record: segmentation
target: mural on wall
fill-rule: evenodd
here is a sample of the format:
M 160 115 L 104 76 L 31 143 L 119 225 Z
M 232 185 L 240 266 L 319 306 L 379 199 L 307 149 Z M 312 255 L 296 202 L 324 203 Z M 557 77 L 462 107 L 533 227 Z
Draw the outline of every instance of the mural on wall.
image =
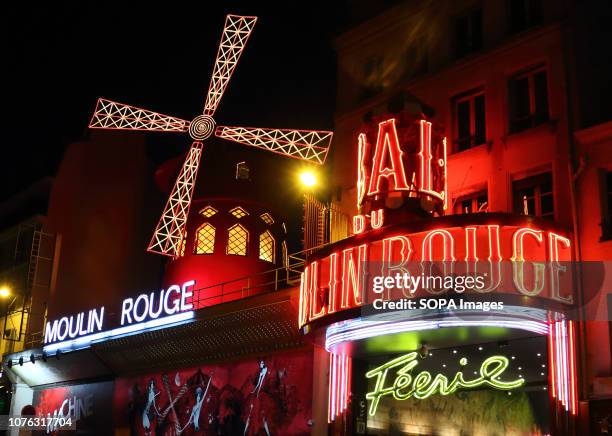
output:
M 473 391 L 459 391 L 449 396 L 435 395 L 423 400 L 411 399 L 404 401 L 388 400 L 382 401 L 376 415 L 367 417 L 368 434 L 385 435 L 420 434 L 449 434 L 526 435 L 542 435 L 548 433 L 548 398 L 545 392 L 505 392 L 488 389 Z
M 170 435 L 291 435 L 310 434 L 312 387 L 312 356 L 310 352 L 304 351 L 264 356 L 257 359 L 198 367 L 190 369 L 122 379 L 117 379 L 113 404 L 115 427 L 129 430 L 130 434 L 139 436 Z
M 111 410 L 113 391 L 113 382 L 101 382 L 61 387 L 34 391 L 33 400 L 33 405 L 38 416 L 66 418 L 70 417 L 72 421 L 76 421 L 76 429 L 79 434 L 87 435 L 112 434 L 112 422 L 109 418 L 113 415 Z M 49 434 L 56 434 L 60 429 L 50 424 L 44 433 Z

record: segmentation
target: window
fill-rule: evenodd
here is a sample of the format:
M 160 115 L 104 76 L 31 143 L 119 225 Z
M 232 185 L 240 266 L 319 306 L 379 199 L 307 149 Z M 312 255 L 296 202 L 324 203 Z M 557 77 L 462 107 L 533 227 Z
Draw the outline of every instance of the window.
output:
M 427 73 L 429 60 L 427 45 L 425 38 L 420 38 L 413 42 L 409 47 L 406 53 L 406 63 L 404 75 L 407 80 Z
M 262 214 L 261 213 L 260 217 L 266 224 L 271 225 L 275 222 L 274 221 L 272 217 L 269 213 L 266 212 Z
M 239 224 L 236 224 L 228 229 L 228 238 L 226 252 L 227 254 L 234 255 L 247 256 L 248 232 L 244 227 Z
M 463 57 L 470 53 L 480 50 L 482 47 L 482 9 L 477 9 L 456 18 L 455 23 L 455 32 L 456 54 L 457 58 Z
M 187 233 L 184 229 L 182 239 L 180 243 L 179 252 L 179 257 L 184 257 L 185 252 L 185 248 L 187 240 Z
M 288 255 L 288 251 L 287 244 L 285 240 L 283 240 L 282 243 L 282 250 L 283 262 L 283 266 L 287 268 L 289 265 Z
M 542 0 L 510 0 L 509 8 L 511 25 L 511 30 L 514 32 L 519 32 L 536 25 L 541 24 L 543 19 L 542 8 Z
M 539 68 L 523 73 L 512 78 L 509 85 L 510 115 L 510 130 L 512 133 L 524 130 L 546 122 L 549 118 L 549 111 L 547 81 L 547 73 L 544 67 Z
M 259 240 L 259 259 L 269 262 L 274 262 L 275 246 L 275 241 L 273 237 L 269 231 L 266 231 L 260 235 Z
M 194 245 L 194 254 L 210 254 L 214 253 L 215 235 L 215 227 L 208 223 L 203 223 L 196 231 L 196 239 Z
M 375 56 L 368 59 L 363 66 L 363 85 L 360 97 L 362 99 L 366 99 L 371 97 L 382 91 L 384 84 L 384 80 L 383 57 L 379 56 Z
M 238 207 L 231 209 L 229 212 L 234 216 L 237 218 L 241 218 L 248 215 L 248 212 L 242 208 L 241 207 Z
M 549 172 L 540 175 L 513 182 L 514 212 L 518 214 L 543 217 L 549 219 L 554 219 L 554 208 L 553 195 L 552 174 Z
M 236 180 L 250 180 L 250 170 L 246 162 L 244 161 L 236 164 L 236 172 L 235 176 Z
M 455 200 L 454 205 L 454 214 L 468 214 L 488 211 L 488 197 L 486 191 L 479 192 L 464 196 L 459 198 Z
M 203 216 L 208 218 L 214 215 L 218 212 L 216 209 L 211 206 L 207 206 L 201 210 L 200 210 L 199 214 Z
M 478 90 L 453 98 L 455 147 L 456 152 L 463 151 L 486 142 L 486 123 L 485 96 L 483 90 Z
M 601 212 L 601 230 L 602 228 L 601 240 L 608 240 L 612 239 L 612 171 L 608 170 L 600 170 L 600 190 Z

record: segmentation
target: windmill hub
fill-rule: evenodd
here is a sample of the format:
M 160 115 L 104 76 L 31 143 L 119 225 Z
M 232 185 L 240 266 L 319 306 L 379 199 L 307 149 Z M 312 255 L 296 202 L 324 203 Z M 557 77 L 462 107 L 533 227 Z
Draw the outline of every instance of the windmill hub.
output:
M 204 140 L 210 137 L 214 132 L 216 124 L 214 120 L 211 116 L 207 115 L 199 115 L 192 120 L 189 126 L 189 133 L 191 137 L 195 140 L 200 141 Z

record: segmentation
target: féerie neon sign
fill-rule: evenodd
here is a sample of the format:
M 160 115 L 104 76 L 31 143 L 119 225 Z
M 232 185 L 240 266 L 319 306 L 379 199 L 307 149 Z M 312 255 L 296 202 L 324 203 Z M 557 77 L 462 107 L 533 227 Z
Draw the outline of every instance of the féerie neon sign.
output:
M 410 398 L 425 399 L 436 394 L 449 395 L 460 389 L 467 389 L 479 387 L 490 387 L 501 390 L 512 390 L 520 387 L 526 382 L 522 377 L 511 381 L 504 381 L 499 379 L 510 364 L 506 357 L 499 355 L 491 356 L 482 362 L 479 372 L 479 377 L 466 381 L 462 371 L 457 372 L 451 381 L 443 374 L 437 374 L 433 376 L 429 371 L 422 371 L 413 377 L 412 371 L 418 364 L 418 352 L 411 352 L 383 364 L 365 373 L 367 378 L 376 378 L 374 391 L 367 393 L 366 398 L 370 400 L 369 415 L 375 415 L 381 398 L 390 394 L 397 400 L 406 400 Z M 399 368 L 396 372 L 396 376 L 392 383 L 387 385 L 387 377 L 390 369 Z M 463 358 L 459 360 L 461 366 L 467 365 L 467 359 Z

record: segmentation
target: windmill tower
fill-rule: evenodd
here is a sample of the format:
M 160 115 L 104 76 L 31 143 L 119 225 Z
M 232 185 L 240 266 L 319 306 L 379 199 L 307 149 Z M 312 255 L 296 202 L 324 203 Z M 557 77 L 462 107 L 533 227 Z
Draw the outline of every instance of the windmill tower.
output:
M 317 164 L 324 164 L 333 134 L 328 131 L 298 130 L 217 125 L 214 115 L 256 22 L 257 17 L 227 15 L 202 113 L 196 116 L 190 121 L 100 98 L 89 125 L 89 128 L 188 133 L 193 141 L 171 191 L 167 202 L 147 249 L 148 251 L 175 258 L 180 257 L 185 251 L 186 227 L 204 144 L 207 139 L 214 136 L 271 152 Z

